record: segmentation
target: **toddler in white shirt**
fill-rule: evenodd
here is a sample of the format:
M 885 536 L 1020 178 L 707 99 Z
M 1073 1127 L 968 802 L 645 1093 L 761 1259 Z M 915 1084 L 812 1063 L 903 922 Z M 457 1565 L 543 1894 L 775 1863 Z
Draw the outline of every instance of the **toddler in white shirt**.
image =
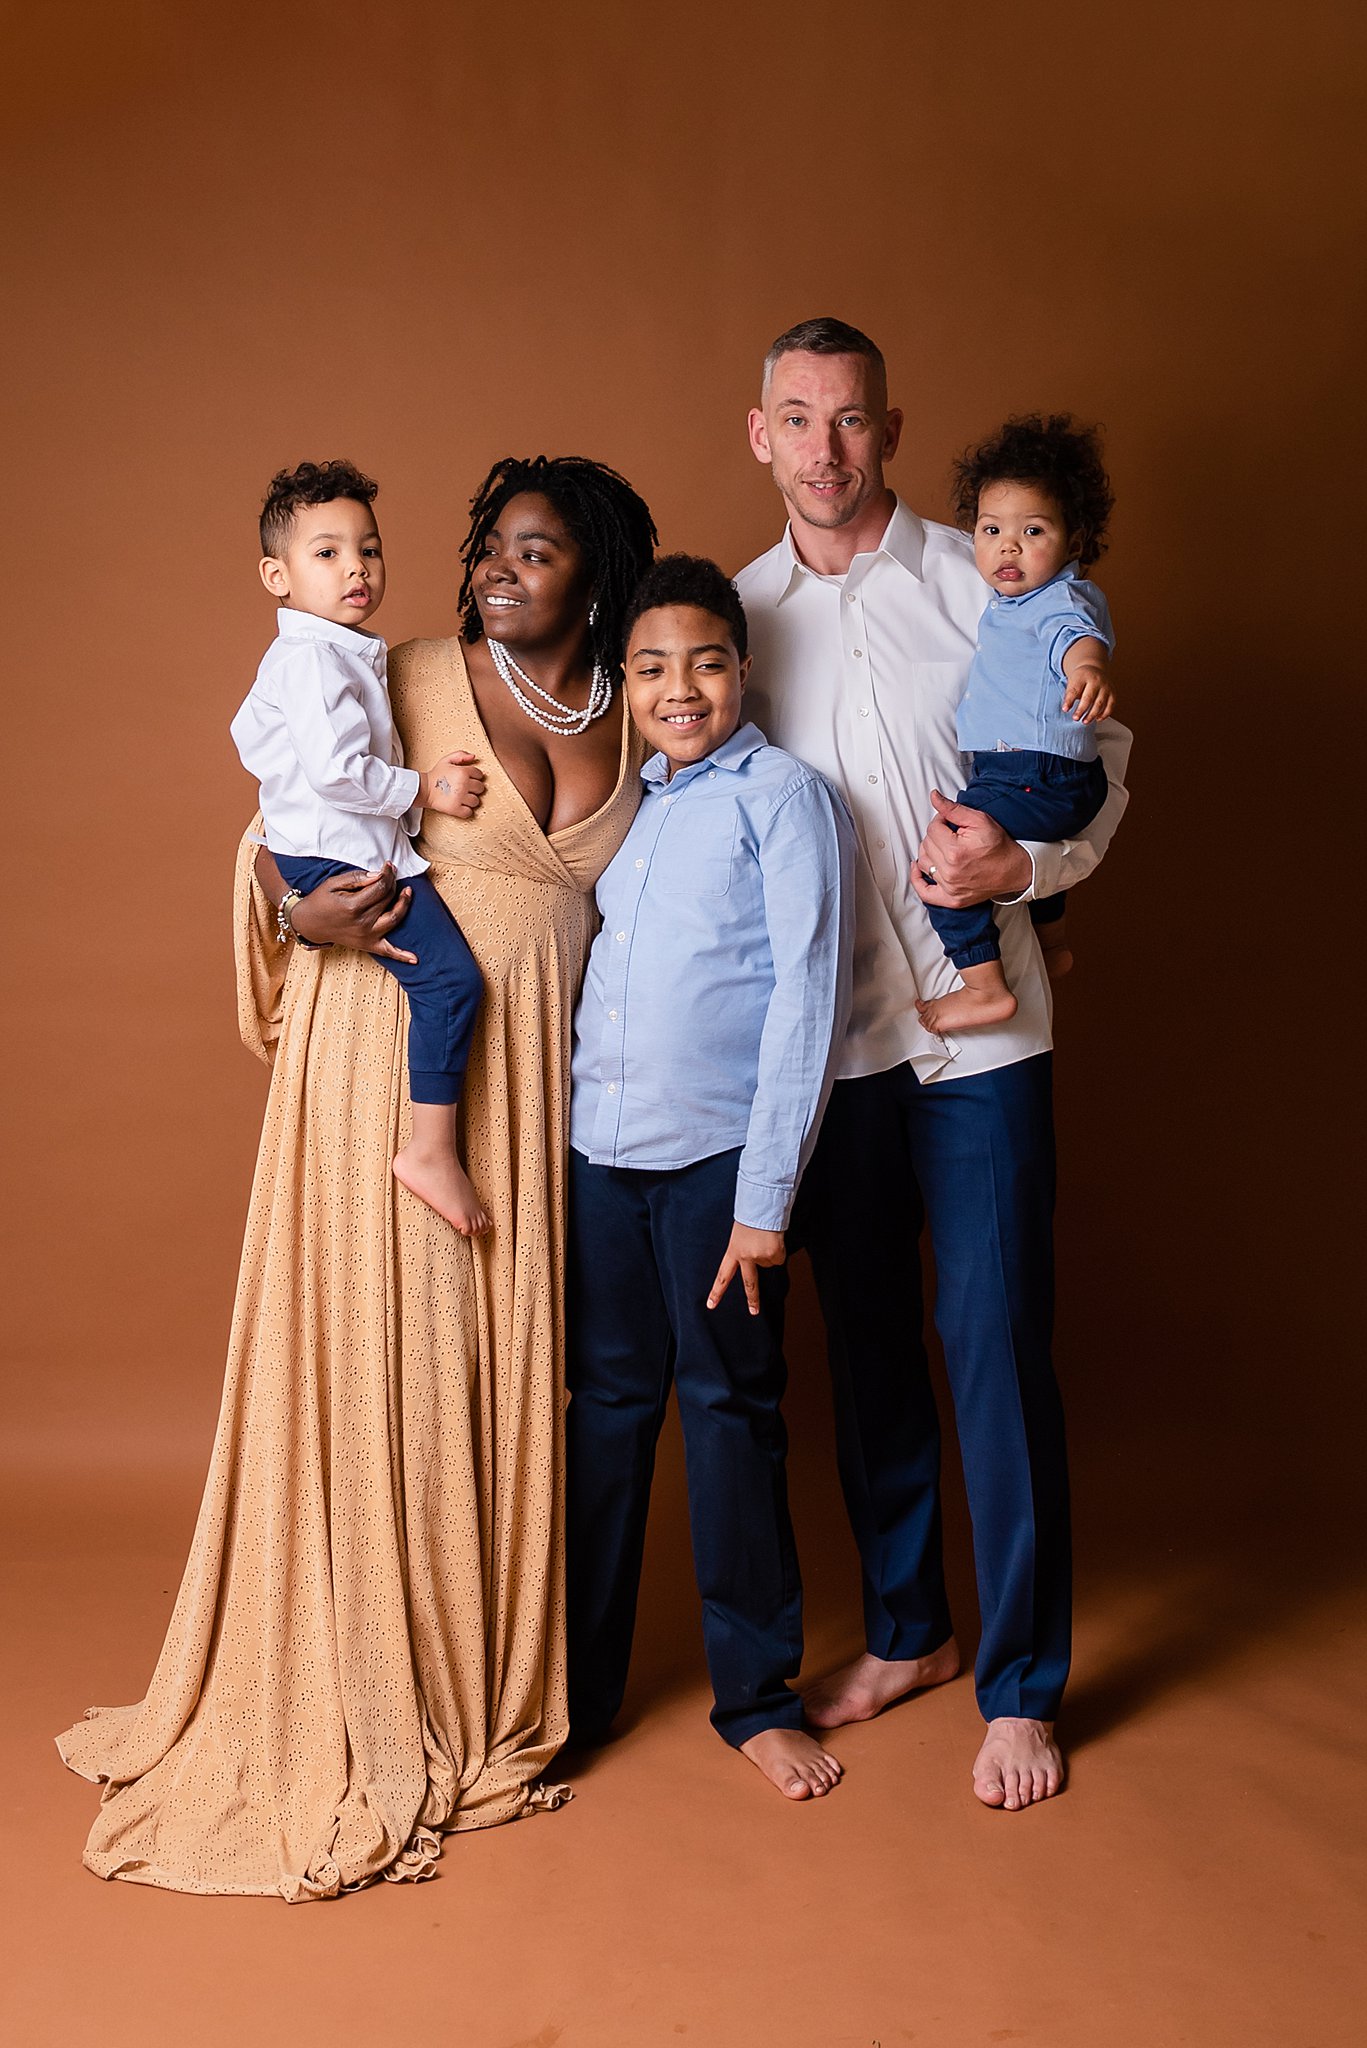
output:
M 483 982 L 472 955 L 412 843 L 423 808 L 469 817 L 482 799 L 483 776 L 468 753 L 449 754 L 424 773 L 404 767 L 388 696 L 385 642 L 367 628 L 385 593 L 385 567 L 373 507 L 378 486 L 346 461 L 333 461 L 280 472 L 272 481 L 261 517 L 261 580 L 279 602 L 278 632 L 231 727 L 243 765 L 260 780 L 265 839 L 289 890 L 280 908 L 283 939 L 295 901 L 331 876 L 392 867 L 412 898 L 394 939 L 417 960 L 379 959 L 409 995 L 408 1051 L 413 1136 L 392 1161 L 396 1179 L 468 1236 L 487 1230 L 491 1221 L 465 1171 L 456 1144 L 456 1114 Z

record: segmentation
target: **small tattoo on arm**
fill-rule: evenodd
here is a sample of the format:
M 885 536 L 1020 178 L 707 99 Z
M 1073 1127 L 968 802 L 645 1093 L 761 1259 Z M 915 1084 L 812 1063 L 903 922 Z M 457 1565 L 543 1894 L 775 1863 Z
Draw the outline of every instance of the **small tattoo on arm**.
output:
M 450 794 L 450 786 L 449 781 L 445 778 L 438 778 L 436 785 L 437 790 L 444 794 Z

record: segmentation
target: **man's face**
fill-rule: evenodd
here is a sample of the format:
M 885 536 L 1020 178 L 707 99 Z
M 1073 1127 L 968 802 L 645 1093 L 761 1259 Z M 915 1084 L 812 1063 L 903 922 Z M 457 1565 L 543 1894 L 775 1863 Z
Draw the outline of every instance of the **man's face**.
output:
M 888 408 L 884 380 L 877 364 L 865 357 L 822 355 L 795 351 L 779 357 L 760 406 L 749 415 L 750 442 L 756 457 L 769 463 L 791 518 L 816 528 L 839 529 L 858 519 L 885 491 L 883 465 L 897 449 L 903 414 Z
M 1075 549 L 1058 504 L 1048 492 L 1032 484 L 1001 482 L 984 486 L 978 497 L 978 515 L 973 536 L 975 559 L 980 575 L 1002 596 L 1020 596 L 1047 584 L 1071 559 Z
M 363 632 L 384 596 L 385 573 L 380 536 L 371 506 L 353 499 L 339 498 L 324 504 L 298 509 L 283 557 L 266 557 L 260 565 L 263 582 L 279 603 Z
M 692 605 L 661 606 L 643 613 L 632 628 L 624 662 L 626 692 L 632 719 L 645 741 L 666 756 L 671 772 L 705 758 L 735 733 L 740 721 L 742 690 L 751 662 L 738 656 L 728 623 L 710 612 Z

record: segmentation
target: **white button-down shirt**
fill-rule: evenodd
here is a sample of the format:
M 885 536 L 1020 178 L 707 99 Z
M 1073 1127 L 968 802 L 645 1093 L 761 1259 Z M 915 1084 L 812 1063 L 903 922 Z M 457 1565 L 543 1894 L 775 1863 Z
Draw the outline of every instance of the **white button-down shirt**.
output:
M 417 772 L 404 767 L 387 691 L 387 651 L 384 639 L 284 606 L 277 613 L 277 637 L 264 656 L 251 690 L 230 727 L 243 764 L 260 782 L 266 845 L 274 852 L 339 860 L 369 872 L 391 861 L 401 877 L 423 872 L 429 864 L 415 851 L 409 834 L 419 828 Z
M 1122 783 L 1131 734 L 1112 720 L 1094 729 L 1112 788 L 1108 802 L 1084 836 L 1064 842 L 1023 842 L 1033 861 L 1033 884 L 1016 903 L 997 907 L 1003 967 L 1019 1007 L 1008 1023 L 974 1028 L 958 1041 L 929 1035 L 919 1023 L 914 1001 L 947 993 L 960 984 L 910 880 L 911 867 L 932 814 L 931 787 L 954 797 L 970 769 L 957 744 L 956 717 L 988 592 L 975 567 L 970 539 L 952 528 L 922 520 L 898 501 L 878 549 L 856 556 L 844 578 L 822 576 L 800 562 L 789 532 L 735 578 L 747 612 L 754 660 L 745 710 L 772 742 L 822 771 L 844 795 L 854 816 L 858 838 L 853 1011 L 837 1074 L 842 1079 L 882 1072 L 909 1060 L 923 1081 L 989 1071 L 1049 1049 L 1053 1006 L 1025 903 L 1066 888 L 1090 873 L 1101 857 L 1128 800 Z

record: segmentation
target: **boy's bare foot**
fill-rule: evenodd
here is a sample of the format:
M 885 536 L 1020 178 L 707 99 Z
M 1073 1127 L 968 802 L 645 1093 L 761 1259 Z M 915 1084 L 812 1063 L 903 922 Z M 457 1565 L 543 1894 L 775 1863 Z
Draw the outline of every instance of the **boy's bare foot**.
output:
M 1074 957 L 1067 938 L 1064 922 L 1060 918 L 1035 927 L 1035 935 L 1041 948 L 1046 973 L 1051 982 L 1060 980 L 1072 970 Z
M 461 1235 L 476 1236 L 490 1230 L 491 1220 L 466 1173 L 454 1154 L 444 1148 L 429 1150 L 411 1143 L 395 1154 L 392 1171 L 402 1185 L 451 1223 Z
M 959 1669 L 959 1652 L 953 1636 L 933 1652 L 911 1660 L 883 1660 L 867 1652 L 803 1694 L 804 1715 L 814 1727 L 826 1729 L 873 1718 L 899 1699 L 955 1678 Z
M 1053 1738 L 1052 1724 L 1032 1719 L 1002 1717 L 990 1721 L 973 1768 L 974 1794 L 987 1806 L 1008 1811 L 1019 1811 L 1060 1791 L 1065 1780 L 1062 1753 Z
M 836 1785 L 843 1771 L 838 1760 L 802 1731 L 783 1728 L 770 1728 L 762 1731 L 741 1745 L 740 1750 L 788 1799 L 799 1800 L 824 1796 Z

